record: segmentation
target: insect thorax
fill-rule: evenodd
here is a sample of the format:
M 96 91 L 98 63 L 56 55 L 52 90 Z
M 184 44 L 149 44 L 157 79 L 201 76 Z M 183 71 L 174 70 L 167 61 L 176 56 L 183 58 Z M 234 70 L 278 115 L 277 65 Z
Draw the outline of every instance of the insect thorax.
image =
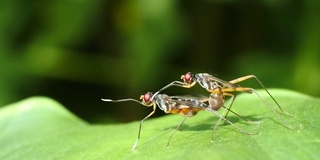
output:
M 171 107 L 170 106 L 170 97 L 168 95 L 164 94 L 159 94 L 154 97 L 154 101 L 161 110 L 165 112 L 169 111 Z
M 200 73 L 195 75 L 195 79 L 199 84 L 202 87 L 208 90 L 212 90 L 217 88 L 221 88 L 221 86 L 216 82 L 209 79 L 210 75 L 206 73 Z

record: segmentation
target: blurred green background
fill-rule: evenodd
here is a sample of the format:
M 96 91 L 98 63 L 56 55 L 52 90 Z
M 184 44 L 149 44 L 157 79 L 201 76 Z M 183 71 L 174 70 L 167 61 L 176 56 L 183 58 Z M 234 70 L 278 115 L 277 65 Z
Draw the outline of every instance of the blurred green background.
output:
M 152 110 L 138 104 L 127 102 L 118 104 L 102 102 L 99 98 L 111 98 L 116 99 L 132 97 L 138 99 L 140 95 L 148 91 L 154 92 L 174 80 L 179 80 L 180 76 L 186 72 L 207 72 L 226 80 L 231 80 L 238 77 L 254 73 L 268 88 L 287 88 L 315 96 L 320 96 L 320 62 L 320 1 L 315 0 L 295 1 L 284 0 L 276 1 L 268 1 L 264 0 L 256 2 L 237 0 L 204 0 L 198 1 L 186 0 L 81 0 L 37 1 L 11 0 L 0 1 L 0 90 L 0 106 L 18 101 L 28 97 L 38 95 L 47 96 L 57 100 L 78 116 L 92 123 L 109 123 L 140 120 Z M 170 95 L 177 94 L 208 94 L 198 86 L 189 90 L 178 88 L 168 89 L 165 93 Z M 245 84 L 254 88 L 262 88 L 253 80 Z M 158 115 L 164 114 L 158 111 Z

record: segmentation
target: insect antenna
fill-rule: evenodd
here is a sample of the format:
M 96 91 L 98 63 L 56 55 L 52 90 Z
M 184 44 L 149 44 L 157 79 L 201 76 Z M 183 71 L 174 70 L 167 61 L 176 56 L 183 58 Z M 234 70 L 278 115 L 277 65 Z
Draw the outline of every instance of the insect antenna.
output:
M 102 101 L 109 102 L 114 102 L 114 103 L 118 102 L 133 101 L 138 103 L 144 105 L 143 103 L 135 99 L 131 98 L 128 98 L 126 99 L 113 100 L 111 99 L 101 99 Z

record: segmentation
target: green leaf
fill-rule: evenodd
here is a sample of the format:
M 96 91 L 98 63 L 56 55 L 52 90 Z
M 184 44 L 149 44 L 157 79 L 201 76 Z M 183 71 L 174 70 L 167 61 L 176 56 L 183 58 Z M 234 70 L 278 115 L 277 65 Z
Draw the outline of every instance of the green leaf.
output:
M 284 115 L 263 91 L 259 91 L 260 95 L 271 104 L 285 121 L 297 129 L 292 131 L 281 125 L 281 121 L 271 112 L 259 98 L 253 94 L 240 94 L 236 99 L 232 109 L 239 114 L 250 120 L 260 120 L 261 124 L 250 124 L 230 113 L 228 119 L 238 126 L 249 132 L 261 134 L 255 135 L 245 135 L 232 126 L 221 123 L 215 133 L 213 142 L 211 142 L 211 131 L 218 119 L 214 114 L 204 111 L 193 117 L 188 119 L 182 127 L 181 131 L 177 131 L 171 140 L 169 148 L 165 147 L 169 137 L 176 127 L 184 118 L 178 115 L 168 115 L 160 118 L 148 119 L 143 123 L 141 137 L 136 150 L 130 150 L 136 139 L 139 122 L 113 125 L 99 125 L 89 124 L 78 118 L 56 102 L 48 98 L 42 97 L 36 97 L 27 99 L 0 109 L 0 159 L 65 159 L 149 159 L 224 159 L 308 159 L 316 159 L 320 157 L 320 124 L 317 118 L 320 112 L 320 99 L 312 97 L 291 91 L 278 89 L 269 90 L 285 110 L 295 116 L 293 117 Z M 114 103 L 106 103 L 106 107 L 118 104 Z

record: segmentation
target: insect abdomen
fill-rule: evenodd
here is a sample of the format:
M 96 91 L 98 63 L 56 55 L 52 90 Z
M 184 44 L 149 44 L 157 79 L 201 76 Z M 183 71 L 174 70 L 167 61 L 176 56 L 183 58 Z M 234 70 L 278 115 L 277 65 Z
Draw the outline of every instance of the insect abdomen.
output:
M 200 110 L 201 109 L 191 108 L 184 108 L 180 109 L 176 109 L 168 111 L 167 113 L 176 114 L 178 113 L 183 116 L 190 117 L 195 116 Z
M 224 98 L 222 94 L 211 93 L 209 99 L 209 108 L 211 108 L 213 110 L 218 110 L 223 106 L 224 102 Z

